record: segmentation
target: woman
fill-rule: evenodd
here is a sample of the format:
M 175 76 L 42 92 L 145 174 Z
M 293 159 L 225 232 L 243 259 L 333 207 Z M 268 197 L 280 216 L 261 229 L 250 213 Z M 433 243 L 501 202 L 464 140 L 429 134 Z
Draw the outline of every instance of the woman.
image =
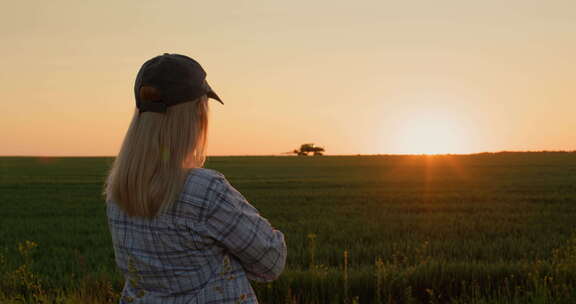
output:
M 205 158 L 208 118 L 208 97 L 222 102 L 205 80 L 206 73 L 197 62 L 186 56 L 175 54 L 163 54 L 145 62 L 138 73 L 135 83 L 136 109 L 120 151 L 109 173 L 104 191 L 106 197 L 108 222 L 112 238 L 116 263 L 126 279 L 119 303 L 258 303 L 249 280 L 267 282 L 276 279 L 284 269 L 287 252 L 283 234 L 277 230 L 217 171 L 202 168 Z

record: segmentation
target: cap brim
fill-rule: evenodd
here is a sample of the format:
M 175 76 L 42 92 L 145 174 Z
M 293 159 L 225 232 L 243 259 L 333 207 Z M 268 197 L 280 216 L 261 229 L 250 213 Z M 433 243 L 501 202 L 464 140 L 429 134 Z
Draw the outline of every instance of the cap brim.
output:
M 218 101 L 222 104 L 224 104 L 220 97 L 217 95 L 207 82 L 206 81 L 206 85 L 208 89 L 208 92 L 206 93 L 208 97 L 214 99 Z

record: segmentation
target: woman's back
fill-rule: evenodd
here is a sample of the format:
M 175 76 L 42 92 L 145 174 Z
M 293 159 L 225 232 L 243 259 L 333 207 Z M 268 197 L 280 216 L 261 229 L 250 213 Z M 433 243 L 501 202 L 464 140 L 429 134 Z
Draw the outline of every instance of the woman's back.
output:
M 108 222 L 112 237 L 117 265 L 126 278 L 121 300 L 125 303 L 258 303 L 248 279 L 265 282 L 276 279 L 284 268 L 286 257 L 286 246 L 283 234 L 273 228 L 243 196 L 230 185 L 223 175 L 213 170 L 196 168 L 190 170 L 179 199 L 161 210 L 154 218 L 130 217 L 113 201 L 107 201 Z
M 269 281 L 276 279 L 285 267 L 286 247 L 283 234 L 273 228 L 243 196 L 230 185 L 223 175 L 215 171 L 202 168 L 206 158 L 206 145 L 208 121 L 208 98 L 223 102 L 206 81 L 206 73 L 197 61 L 183 55 L 166 53 L 146 61 L 139 70 L 134 86 L 136 108 L 119 153 L 110 170 L 103 192 L 106 197 L 108 221 L 113 243 L 117 266 L 125 276 L 125 283 L 120 303 L 257 303 L 257 299 L 248 280 Z

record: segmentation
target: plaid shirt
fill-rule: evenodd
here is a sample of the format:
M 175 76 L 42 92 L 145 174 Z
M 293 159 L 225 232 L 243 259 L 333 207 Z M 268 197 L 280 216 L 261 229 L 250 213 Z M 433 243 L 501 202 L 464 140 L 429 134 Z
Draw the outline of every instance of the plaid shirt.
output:
M 284 269 L 287 251 L 283 233 L 273 228 L 241 194 L 231 186 L 222 174 L 212 170 L 200 168 L 191 170 L 179 199 L 150 220 L 138 217 L 129 217 L 112 201 L 107 201 L 107 215 L 114 248 L 116 264 L 126 279 L 120 303 L 259 303 L 248 280 L 267 282 L 276 279 Z

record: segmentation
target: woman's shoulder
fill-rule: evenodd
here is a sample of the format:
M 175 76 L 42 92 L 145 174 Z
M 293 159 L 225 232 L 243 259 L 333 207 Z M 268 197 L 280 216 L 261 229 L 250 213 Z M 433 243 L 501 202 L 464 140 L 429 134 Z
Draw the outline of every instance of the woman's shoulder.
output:
M 215 170 L 203 168 L 195 168 L 190 170 L 187 176 L 183 191 L 184 198 L 192 199 L 196 201 L 203 201 L 210 200 L 211 198 L 216 192 L 220 192 L 223 187 L 228 184 L 225 176 L 221 173 Z
M 204 168 L 193 168 L 188 171 L 188 175 L 186 180 L 187 184 L 189 183 L 196 184 L 196 183 L 200 184 L 204 184 L 214 182 L 214 180 L 222 179 L 226 179 L 224 175 L 216 170 Z

